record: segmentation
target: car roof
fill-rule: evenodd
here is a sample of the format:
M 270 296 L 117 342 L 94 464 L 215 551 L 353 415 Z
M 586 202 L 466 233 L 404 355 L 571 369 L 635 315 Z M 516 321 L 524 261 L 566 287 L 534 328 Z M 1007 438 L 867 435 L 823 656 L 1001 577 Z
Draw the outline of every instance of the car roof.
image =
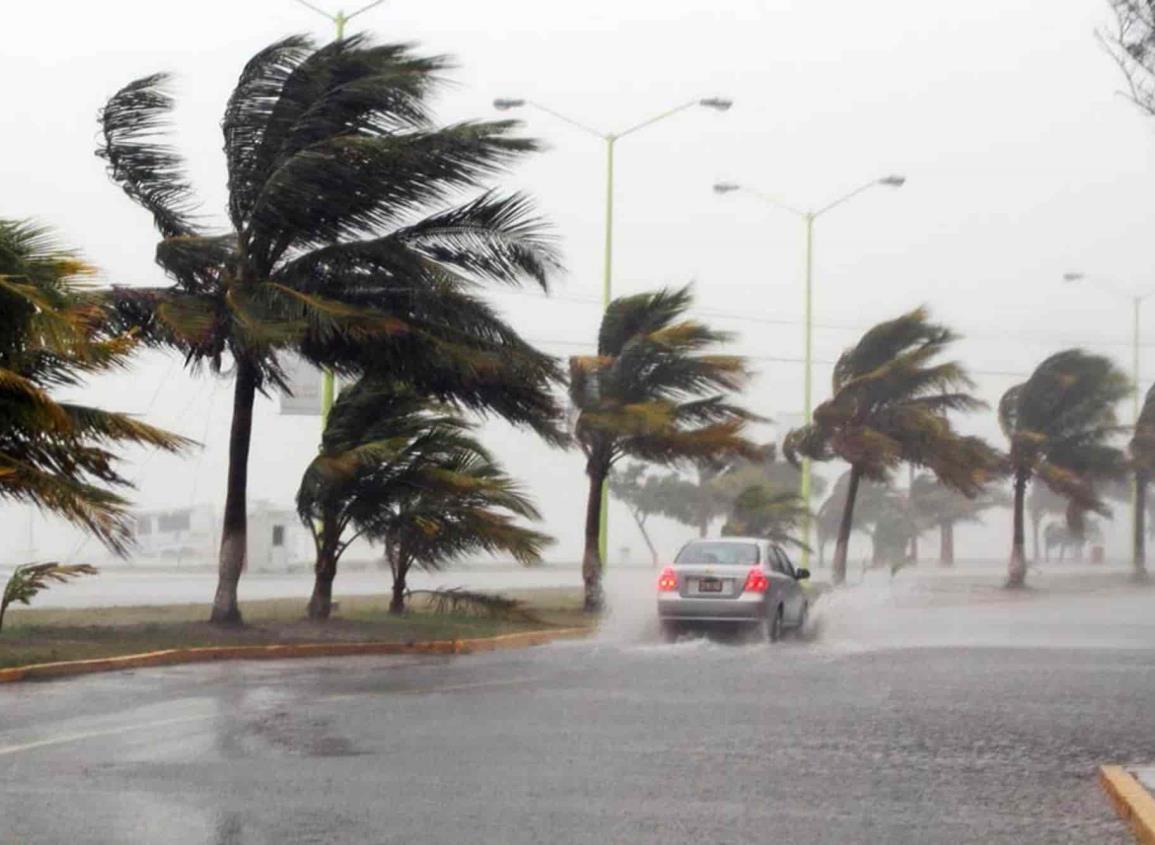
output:
M 687 545 L 692 545 L 696 543 L 705 543 L 703 542 L 716 543 L 767 544 L 770 542 L 762 538 L 750 537 L 725 536 L 727 537 L 709 538 L 696 538 L 688 542 Z

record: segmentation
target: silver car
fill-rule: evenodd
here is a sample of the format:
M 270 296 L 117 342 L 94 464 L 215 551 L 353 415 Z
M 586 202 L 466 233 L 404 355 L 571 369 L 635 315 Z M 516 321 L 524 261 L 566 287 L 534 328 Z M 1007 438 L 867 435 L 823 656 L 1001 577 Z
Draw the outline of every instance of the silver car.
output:
M 808 570 L 795 568 L 778 544 L 755 538 L 696 539 L 683 547 L 672 564 L 659 574 L 657 600 L 658 616 L 665 639 L 673 639 L 683 625 L 689 623 L 719 623 L 757 625 L 766 641 L 777 641 L 785 629 L 801 630 L 806 624 L 810 601 L 800 582 L 810 576 Z

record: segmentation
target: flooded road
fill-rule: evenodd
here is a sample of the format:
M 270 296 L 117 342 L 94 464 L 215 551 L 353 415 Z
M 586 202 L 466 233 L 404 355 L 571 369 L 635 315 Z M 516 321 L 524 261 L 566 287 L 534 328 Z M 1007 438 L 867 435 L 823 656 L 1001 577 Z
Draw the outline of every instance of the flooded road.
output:
M 666 646 L 654 636 L 649 573 L 618 573 L 609 584 L 615 610 L 597 637 L 517 652 L 449 658 L 375 658 L 175 667 L 0 688 L 0 842 L 174 843 L 567 842 L 994 843 L 1129 843 L 1128 835 L 1094 782 L 1098 763 L 1140 761 L 1155 748 L 1155 591 L 1083 587 L 1009 595 L 964 582 L 929 591 L 916 580 L 861 584 L 820 603 L 813 631 L 774 646 L 690 638 Z

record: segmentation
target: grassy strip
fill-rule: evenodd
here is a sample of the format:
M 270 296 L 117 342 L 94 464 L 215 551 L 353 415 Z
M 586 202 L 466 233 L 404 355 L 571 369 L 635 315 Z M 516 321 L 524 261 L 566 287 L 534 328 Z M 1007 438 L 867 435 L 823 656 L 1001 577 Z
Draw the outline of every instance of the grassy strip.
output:
M 363 596 L 341 599 L 334 618 L 323 624 L 303 619 L 304 600 L 284 599 L 247 602 L 243 607 L 247 625 L 240 629 L 223 629 L 207 624 L 209 605 L 197 604 L 145 607 L 119 607 L 70 610 L 34 609 L 14 611 L 0 634 L 0 669 L 41 663 L 110 657 L 174 648 L 292 643 L 359 642 L 412 642 L 485 637 L 553 627 L 579 627 L 590 622 L 580 611 L 580 591 L 549 589 L 509 592 L 538 620 L 503 620 L 463 614 L 433 614 L 420 601 L 404 616 L 388 615 L 388 596 Z

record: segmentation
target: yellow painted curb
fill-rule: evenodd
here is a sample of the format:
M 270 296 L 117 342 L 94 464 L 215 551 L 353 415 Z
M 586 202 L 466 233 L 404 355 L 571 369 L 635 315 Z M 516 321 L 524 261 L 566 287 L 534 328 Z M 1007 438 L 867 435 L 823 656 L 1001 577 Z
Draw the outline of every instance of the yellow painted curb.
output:
M 1120 766 L 1109 765 L 1100 767 L 1099 772 L 1100 783 L 1110 798 L 1119 814 L 1128 823 L 1141 845 L 1155 845 L 1155 799 L 1133 776 Z
M 484 638 L 402 643 L 398 642 L 344 642 L 184 648 L 105 658 L 37 664 L 0 670 L 0 684 L 29 680 L 43 679 L 119 670 L 229 660 L 269 660 L 345 656 L 374 655 L 463 654 L 543 645 L 558 639 L 583 637 L 593 632 L 591 628 L 569 628 L 515 633 Z

